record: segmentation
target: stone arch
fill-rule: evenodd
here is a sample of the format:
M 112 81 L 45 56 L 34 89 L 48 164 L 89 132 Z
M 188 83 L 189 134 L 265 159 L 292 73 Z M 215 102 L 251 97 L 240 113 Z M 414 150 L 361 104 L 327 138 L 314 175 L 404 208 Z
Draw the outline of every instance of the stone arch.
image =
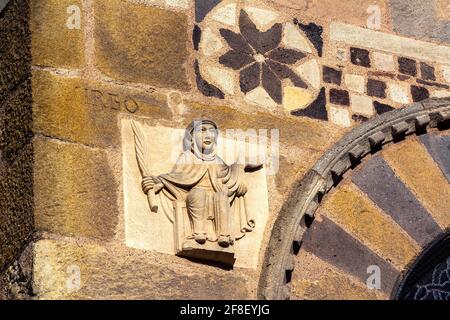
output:
M 314 215 L 323 198 L 333 187 L 338 185 L 344 173 L 350 169 L 355 168 L 366 155 L 375 153 L 381 150 L 384 145 L 403 140 L 409 135 L 426 133 L 427 129 L 436 128 L 440 130 L 448 130 L 450 117 L 450 99 L 431 99 L 383 114 L 354 129 L 326 152 L 314 166 L 297 184 L 283 206 L 274 224 L 268 246 L 265 253 L 258 291 L 258 299 L 287 299 L 290 295 L 290 282 L 294 266 L 294 259 L 300 248 L 304 233 L 313 222 Z

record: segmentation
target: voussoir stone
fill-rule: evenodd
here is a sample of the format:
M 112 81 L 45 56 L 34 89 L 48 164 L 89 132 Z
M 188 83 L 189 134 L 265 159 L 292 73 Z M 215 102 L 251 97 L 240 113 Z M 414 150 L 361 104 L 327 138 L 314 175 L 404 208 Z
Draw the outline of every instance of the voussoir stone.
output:
M 164 87 L 185 90 L 189 88 L 185 67 L 188 56 L 187 46 L 190 35 L 188 28 L 187 17 L 184 13 L 165 10 L 124 1 L 112 0 L 97 0 L 94 7 L 95 13 L 95 57 L 97 67 L 106 75 L 115 79 Z

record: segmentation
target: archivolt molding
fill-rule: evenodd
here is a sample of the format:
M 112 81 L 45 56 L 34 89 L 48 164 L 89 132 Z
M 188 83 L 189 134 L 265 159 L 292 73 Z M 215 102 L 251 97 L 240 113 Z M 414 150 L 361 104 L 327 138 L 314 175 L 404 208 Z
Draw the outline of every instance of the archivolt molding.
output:
M 266 251 L 259 285 L 258 298 L 263 299 L 288 299 L 290 295 L 290 280 L 294 267 L 295 256 L 299 251 L 303 236 L 308 224 L 312 219 L 324 195 L 340 182 L 342 175 L 351 168 L 356 167 L 367 154 L 378 152 L 386 144 L 404 139 L 407 135 L 424 133 L 429 128 L 449 129 L 450 115 L 450 98 L 442 99 L 429 99 L 420 103 L 415 103 L 404 108 L 391 111 L 374 118 L 353 130 L 328 150 L 296 186 L 288 198 L 292 199 L 284 204 L 274 225 L 270 241 Z

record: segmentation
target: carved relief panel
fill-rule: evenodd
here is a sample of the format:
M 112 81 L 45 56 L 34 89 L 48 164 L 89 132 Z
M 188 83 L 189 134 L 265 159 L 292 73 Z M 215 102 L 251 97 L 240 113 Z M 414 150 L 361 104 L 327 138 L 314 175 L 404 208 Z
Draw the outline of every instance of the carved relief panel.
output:
M 213 121 L 205 119 L 194 120 L 186 129 L 175 129 L 164 127 L 151 127 L 137 121 L 124 119 L 122 123 L 125 223 L 126 243 L 131 247 L 173 254 L 199 260 L 208 260 L 231 266 L 256 268 L 259 256 L 259 250 L 268 214 L 268 206 L 264 147 L 247 139 L 236 139 L 228 134 L 224 136 Z

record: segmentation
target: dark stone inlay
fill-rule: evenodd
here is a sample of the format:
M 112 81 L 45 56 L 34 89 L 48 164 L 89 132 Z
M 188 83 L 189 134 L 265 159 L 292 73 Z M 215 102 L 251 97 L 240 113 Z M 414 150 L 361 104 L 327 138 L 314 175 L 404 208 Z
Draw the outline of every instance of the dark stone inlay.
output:
M 224 93 L 218 88 L 204 80 L 200 73 L 199 64 L 197 60 L 195 60 L 194 67 L 196 75 L 196 81 L 198 89 L 203 95 L 210 97 L 215 97 L 220 99 L 224 99 Z
M 389 72 L 379 71 L 369 71 L 368 74 L 369 76 L 378 77 L 386 77 L 391 79 L 395 79 L 395 74 Z
M 432 134 L 421 135 L 420 139 L 427 149 L 429 153 L 447 178 L 450 183 L 450 134 L 445 136 L 438 135 Z
M 386 84 L 385 82 L 373 79 L 368 79 L 367 86 L 367 94 L 370 96 L 381 98 L 383 99 L 386 98 Z
M 411 91 L 412 97 L 414 102 L 419 102 L 429 98 L 429 91 L 425 88 L 412 85 L 411 87 Z
M 374 101 L 373 104 L 376 111 L 378 115 L 394 110 L 395 108 L 392 107 L 392 106 L 378 102 L 379 101 Z
M 278 47 L 281 41 L 282 35 L 282 25 L 279 23 L 275 24 L 268 30 L 264 32 L 259 31 L 256 26 L 251 20 L 247 13 L 243 10 L 241 10 L 239 19 L 239 23 L 240 31 L 243 36 L 248 42 L 258 53 L 263 54 Z
M 419 79 L 416 80 L 418 84 L 426 85 L 428 86 L 432 86 L 440 88 L 449 89 L 449 86 L 444 84 L 433 82 L 423 80 Z
M 267 60 L 267 63 L 272 71 L 277 75 L 280 80 L 285 79 L 290 79 L 293 84 L 298 87 L 304 88 L 308 88 L 307 84 L 294 72 L 288 67 L 286 65 L 278 63 L 273 61 Z
M 281 81 L 272 71 L 267 65 L 268 64 L 264 63 L 262 69 L 262 83 L 263 87 L 267 92 L 269 95 L 276 103 L 281 104 L 282 100 L 282 85 Z
M 357 122 L 360 123 L 361 123 L 365 122 L 369 120 L 370 119 L 366 117 L 361 115 L 354 114 L 353 116 L 352 114 L 352 119 Z
M 255 63 L 241 70 L 240 75 L 240 86 L 241 90 L 243 93 L 247 93 L 258 87 L 261 82 L 261 66 L 259 63 Z
M 221 35 L 226 41 L 231 49 L 232 49 L 238 52 L 242 52 L 250 55 L 254 55 L 254 51 L 242 35 L 234 32 L 230 30 L 221 28 L 223 29 L 219 29 Z
M 399 225 L 414 239 L 422 246 L 426 245 L 442 232 L 440 227 L 418 201 L 410 190 L 395 175 L 393 171 L 381 156 L 376 156 L 369 161 L 358 171 L 353 175 L 352 180 L 373 202 L 387 214 L 391 216 L 394 220 Z
M 323 81 L 327 83 L 330 83 L 335 84 L 339 86 L 341 85 L 342 77 L 342 71 L 326 66 L 324 66 L 323 69 Z
M 323 31 L 323 27 L 313 23 L 306 24 L 302 24 L 297 18 L 294 18 L 293 22 L 303 31 L 314 46 L 317 51 L 319 57 L 322 57 L 323 49 L 323 39 L 322 35 Z
M 410 76 L 402 75 L 398 75 L 397 78 L 402 81 L 406 81 L 410 79 Z
M 205 17 L 213 8 L 219 4 L 222 0 L 196 0 L 195 3 L 195 14 L 196 22 L 198 23 L 202 22 Z
M 340 105 L 349 106 L 350 104 L 349 92 L 345 90 L 334 89 L 330 89 L 330 101 L 331 103 Z
M 391 292 L 400 273 L 393 266 L 377 255 L 331 220 L 323 216 L 321 221 L 314 221 L 311 227 L 306 233 L 303 239 L 302 249 L 313 254 L 349 274 L 359 279 L 365 284 L 370 275 L 367 272 L 367 267 L 375 265 L 381 268 L 381 289 L 387 293 Z
M 235 70 L 239 70 L 244 67 L 255 61 L 252 57 L 244 53 L 238 51 L 232 50 L 230 50 L 219 58 L 219 62 L 223 65 L 227 67 L 231 68 Z
M 399 68 L 399 72 L 401 73 L 415 77 L 417 74 L 417 68 L 416 61 L 408 58 L 403 57 L 399 57 L 398 60 Z
M 436 81 L 435 70 L 435 68 L 423 62 L 420 63 L 421 74 L 421 78 L 424 80 Z
M 315 119 L 328 121 L 328 114 L 326 108 L 326 92 L 325 88 L 322 88 L 318 96 L 309 106 L 304 109 L 296 110 L 291 112 L 291 115 L 298 116 L 303 116 Z
M 289 64 L 293 64 L 302 59 L 306 57 L 307 56 L 303 53 L 295 50 L 282 48 L 278 48 L 273 50 L 268 54 L 268 57 L 272 60 L 274 60 L 280 63 Z
M 201 40 L 201 32 L 202 32 L 199 26 L 197 25 L 194 26 L 194 27 L 192 39 L 194 48 L 197 52 L 199 48 L 199 44 Z
M 356 65 L 365 67 L 369 68 L 371 66 L 371 62 L 368 50 L 357 48 L 352 47 L 351 49 L 350 47 L 350 52 L 351 62 Z

